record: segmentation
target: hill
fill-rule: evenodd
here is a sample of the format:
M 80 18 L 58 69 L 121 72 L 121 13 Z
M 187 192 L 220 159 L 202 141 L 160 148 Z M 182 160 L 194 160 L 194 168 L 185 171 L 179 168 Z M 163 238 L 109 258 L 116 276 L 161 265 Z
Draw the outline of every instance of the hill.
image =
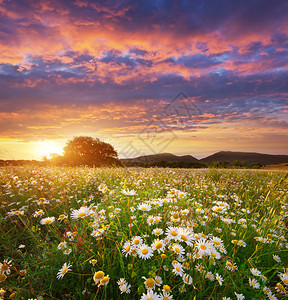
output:
M 172 153 L 160 153 L 162 154 L 148 155 L 144 156 L 140 156 L 135 158 L 122 159 L 120 160 L 124 163 L 130 162 L 128 163 L 135 162 L 141 162 L 146 163 L 162 161 L 173 162 L 198 162 L 198 159 L 190 155 L 179 156 L 171 154 Z
M 275 155 L 258 153 L 250 152 L 241 152 L 225 151 L 221 151 L 200 160 L 200 162 L 209 163 L 217 161 L 229 161 L 227 162 L 244 161 L 248 163 L 248 164 L 259 163 L 264 164 L 262 165 L 276 164 L 288 162 L 288 155 Z

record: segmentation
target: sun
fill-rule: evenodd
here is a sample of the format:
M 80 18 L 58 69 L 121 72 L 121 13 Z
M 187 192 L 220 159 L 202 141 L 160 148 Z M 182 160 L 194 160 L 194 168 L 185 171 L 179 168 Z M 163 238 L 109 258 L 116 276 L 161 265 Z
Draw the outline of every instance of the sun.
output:
M 48 158 L 52 157 L 51 156 L 51 154 L 57 154 L 61 155 L 63 153 L 63 149 L 60 145 L 53 141 L 39 141 L 38 143 L 38 147 L 37 151 L 41 157 L 45 156 Z

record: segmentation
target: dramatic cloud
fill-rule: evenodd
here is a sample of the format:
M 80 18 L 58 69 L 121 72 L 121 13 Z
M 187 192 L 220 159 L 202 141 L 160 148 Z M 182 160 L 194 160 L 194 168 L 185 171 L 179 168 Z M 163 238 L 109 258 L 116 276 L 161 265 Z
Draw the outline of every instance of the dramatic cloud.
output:
M 235 149 L 287 154 L 288 135 L 287 130 L 288 118 L 288 2 L 284 0 L 206 1 L 164 1 L 160 0 L 136 1 L 112 1 L 66 0 L 60 1 L 0 0 L 0 140 L 6 143 L 27 143 L 42 140 L 57 140 L 63 143 L 74 135 L 84 134 L 107 138 L 121 149 L 132 140 L 142 152 L 163 150 L 178 153 L 192 153 L 191 145 L 197 145 L 197 153 L 207 153 L 226 148 L 228 139 Z M 168 114 L 166 108 L 182 90 L 189 98 L 188 102 L 197 106 L 193 114 L 179 115 L 179 107 L 183 106 L 183 101 Z M 164 133 L 171 142 L 166 149 L 152 147 L 143 137 L 143 129 Z M 0 153 L 0 158 L 9 156 L 7 144 Z

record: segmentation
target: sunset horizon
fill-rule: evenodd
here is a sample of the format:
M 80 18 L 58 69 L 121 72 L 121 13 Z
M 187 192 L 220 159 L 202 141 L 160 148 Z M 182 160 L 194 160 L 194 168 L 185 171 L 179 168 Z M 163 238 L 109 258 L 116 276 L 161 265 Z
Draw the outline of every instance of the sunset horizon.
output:
M 272 1 L 170 1 L 90 1 L 86 0 L 60 1 L 0 0 L 0 160 L 40 160 L 53 154 L 61 155 L 67 142 L 77 136 L 89 136 L 111 144 L 118 153 L 119 158 L 128 158 L 161 153 L 171 153 L 175 155 L 191 155 L 199 159 L 220 151 L 251 152 L 280 155 L 288 155 L 288 2 L 280 0 Z

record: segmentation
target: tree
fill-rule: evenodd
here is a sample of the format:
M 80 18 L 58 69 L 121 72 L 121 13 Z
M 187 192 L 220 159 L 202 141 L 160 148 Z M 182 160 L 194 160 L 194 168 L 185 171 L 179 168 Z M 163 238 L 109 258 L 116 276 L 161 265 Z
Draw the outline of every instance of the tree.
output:
M 64 160 L 67 164 L 76 166 L 77 165 L 100 166 L 115 164 L 119 164 L 118 155 L 113 146 L 108 143 L 101 141 L 97 138 L 90 137 L 86 136 L 78 136 L 67 142 L 66 146 L 64 148 Z

